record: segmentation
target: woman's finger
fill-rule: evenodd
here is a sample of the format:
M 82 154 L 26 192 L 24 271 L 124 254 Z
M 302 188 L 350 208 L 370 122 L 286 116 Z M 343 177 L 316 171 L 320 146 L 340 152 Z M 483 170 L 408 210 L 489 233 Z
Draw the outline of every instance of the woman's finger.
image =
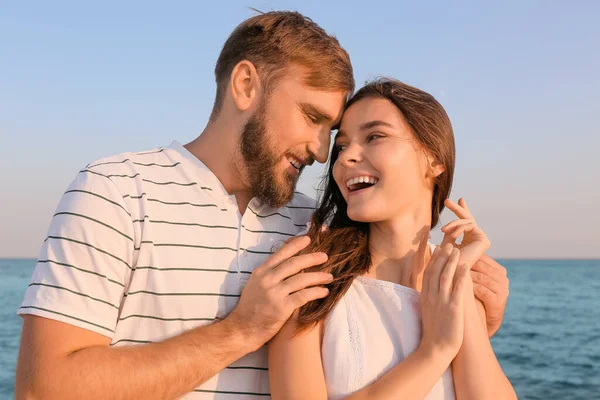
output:
M 441 273 L 443 268 L 446 264 L 451 253 L 454 247 L 450 244 L 448 244 L 443 246 L 441 251 L 438 256 L 435 262 L 429 268 L 431 268 L 429 275 L 429 283 L 428 292 L 430 296 L 432 295 L 437 296 L 439 293 L 439 282 Z
M 470 270 L 468 265 L 465 263 L 461 263 L 457 268 L 453 284 L 453 288 L 451 296 L 450 301 L 462 307 L 465 297 L 467 290 L 468 284 L 467 280 L 471 279 L 469 273 Z
M 452 241 L 450 242 L 455 243 L 464 233 L 466 231 L 470 230 L 469 225 L 463 225 L 465 226 L 460 226 L 449 232 L 446 232 L 445 238 L 448 237 L 448 241 Z
M 445 233 L 442 243 L 441 242 L 440 247 L 443 247 L 449 244 L 453 246 L 457 245 L 456 244 L 456 240 L 453 238 L 447 233 Z
M 458 226 L 461 226 L 467 224 L 474 224 L 473 220 L 469 219 L 460 219 L 451 222 L 441 228 L 441 231 L 444 232 L 451 230 Z
M 460 251 L 456 248 L 454 248 L 448 260 L 441 273 L 439 282 L 440 294 L 443 300 L 446 301 L 450 298 L 450 295 L 452 291 L 452 287 L 456 270 L 458 263 L 460 255 Z
M 422 287 L 421 292 L 421 296 L 427 296 L 429 290 L 429 285 L 430 273 L 432 268 L 430 268 L 436 261 L 441 251 L 441 247 L 436 247 L 427 266 L 423 275 Z
M 446 207 L 455 213 L 459 218 L 463 218 L 465 219 L 470 218 L 470 213 L 461 206 L 458 204 L 454 202 L 449 199 L 446 199 L 444 203 Z
M 458 202 L 459 205 L 470 215 L 472 215 L 470 211 L 464 198 L 460 198 Z

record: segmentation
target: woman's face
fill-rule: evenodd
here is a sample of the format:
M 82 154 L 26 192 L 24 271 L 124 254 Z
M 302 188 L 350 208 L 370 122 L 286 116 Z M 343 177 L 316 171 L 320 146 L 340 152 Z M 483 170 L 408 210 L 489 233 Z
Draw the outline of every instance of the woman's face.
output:
M 358 101 L 349 107 L 344 114 L 334 143 L 340 154 L 333 166 L 333 177 L 348 205 L 347 212 L 350 219 L 361 222 L 376 222 L 387 221 L 409 212 L 417 211 L 424 206 L 431 207 L 433 181 L 429 177 L 428 157 L 399 109 L 388 100 L 380 98 L 366 98 Z

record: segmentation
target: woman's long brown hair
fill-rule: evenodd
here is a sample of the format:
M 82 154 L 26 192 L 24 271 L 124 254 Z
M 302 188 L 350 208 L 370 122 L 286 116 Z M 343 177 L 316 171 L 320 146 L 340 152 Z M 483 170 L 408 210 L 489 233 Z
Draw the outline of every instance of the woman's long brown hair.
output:
M 307 235 L 311 238 L 311 243 L 302 253 L 323 252 L 329 255 L 328 261 L 324 264 L 306 270 L 331 272 L 335 279 L 328 287 L 330 291 L 326 298 L 313 301 L 300 308 L 297 317 L 297 332 L 314 326 L 326 317 L 346 292 L 355 278 L 367 273 L 371 265 L 371 259 L 368 242 L 369 223 L 352 221 L 347 214 L 347 205 L 333 177 L 333 167 L 338 157 L 339 153 L 334 146 L 329 162 L 327 173 L 320 185 L 323 189 L 318 208 L 315 212 Z M 355 103 L 364 99 L 375 98 L 386 99 L 396 106 L 411 127 L 416 140 L 435 160 L 444 167 L 444 172 L 435 178 L 433 187 L 431 227 L 435 226 L 444 207 L 444 202 L 451 190 L 455 161 L 455 147 L 452 127 L 449 119 L 443 107 L 433 96 L 421 90 L 392 79 L 382 78 L 363 86 L 347 103 L 346 110 Z

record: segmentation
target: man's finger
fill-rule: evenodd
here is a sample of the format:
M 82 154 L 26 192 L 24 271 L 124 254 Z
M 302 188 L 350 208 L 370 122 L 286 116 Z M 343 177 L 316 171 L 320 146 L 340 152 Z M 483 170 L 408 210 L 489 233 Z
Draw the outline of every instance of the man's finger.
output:
M 329 293 L 329 290 L 327 288 L 319 287 L 312 287 L 295 292 L 287 297 L 287 306 L 292 308 L 294 310 L 304 305 L 310 301 L 326 297 Z
M 471 270 L 471 276 L 474 284 L 479 284 L 485 287 L 491 291 L 496 295 L 501 294 L 501 288 L 499 283 L 492 278 L 487 275 L 480 272 Z
M 329 284 L 333 280 L 333 276 L 331 274 L 322 272 L 308 272 L 301 274 L 297 274 L 287 279 L 283 283 L 283 289 L 287 295 L 309 287 Z
M 496 294 L 486 287 L 480 284 L 474 282 L 473 284 L 473 288 L 475 296 L 481 300 L 484 304 L 488 303 L 493 300 L 496 296 Z
M 507 271 L 506 268 L 489 256 L 485 254 L 484 254 L 479 258 L 478 263 L 480 262 L 490 268 L 490 270 L 495 271 L 505 276 L 507 275 Z
M 326 254 L 321 252 L 316 253 L 302 254 L 302 255 L 293 257 L 281 263 L 277 268 L 273 269 L 273 279 L 275 283 L 280 282 L 298 273 L 307 268 L 325 263 L 328 258 Z
M 499 271 L 496 271 L 487 266 L 483 265 L 482 263 L 476 262 L 472 268 L 472 271 L 477 272 L 491 279 L 497 283 L 502 286 L 508 286 L 509 281 L 508 278 Z
M 296 254 L 308 246 L 310 242 L 310 238 L 307 236 L 301 236 L 292 238 L 287 242 L 265 261 L 265 263 L 259 268 L 264 269 L 272 269 L 284 261 L 288 259 Z
M 492 278 L 496 281 L 503 284 L 507 284 L 508 280 L 506 270 L 504 267 L 497 263 L 495 265 L 491 265 L 487 263 L 482 261 L 481 257 L 473 266 L 472 270 L 480 272 Z

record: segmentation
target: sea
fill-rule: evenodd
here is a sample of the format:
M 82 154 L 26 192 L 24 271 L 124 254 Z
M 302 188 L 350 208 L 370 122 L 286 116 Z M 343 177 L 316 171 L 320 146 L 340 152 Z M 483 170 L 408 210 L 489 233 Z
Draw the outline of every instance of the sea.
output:
M 560 399 L 600 399 L 600 260 L 498 260 L 507 268 L 510 281 L 510 293 L 504 321 L 500 330 L 491 341 L 503 369 L 515 388 L 519 399 L 543 400 Z M 21 320 L 16 314 L 35 264 L 34 259 L 0 259 L 0 352 L 0 399 L 12 399 L 14 395 L 14 379 L 21 327 Z

